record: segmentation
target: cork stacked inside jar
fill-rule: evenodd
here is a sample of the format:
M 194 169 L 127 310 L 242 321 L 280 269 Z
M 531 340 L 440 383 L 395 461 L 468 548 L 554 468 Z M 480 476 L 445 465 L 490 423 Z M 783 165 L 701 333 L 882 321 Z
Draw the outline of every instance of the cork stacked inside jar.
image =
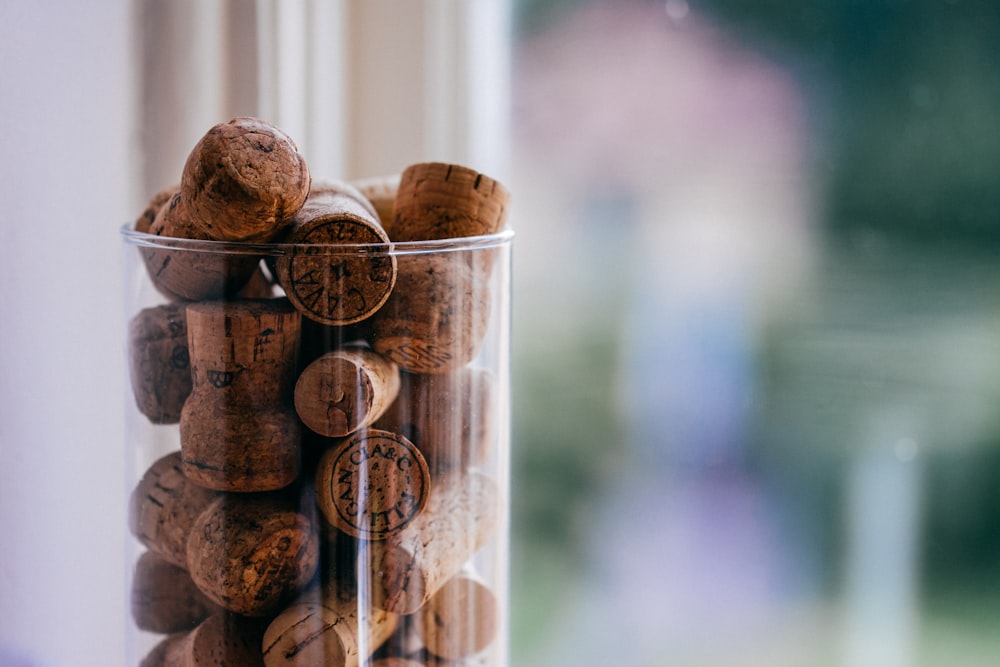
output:
M 193 148 L 176 185 L 156 194 L 126 234 L 141 259 L 143 276 L 159 298 L 130 317 L 128 342 L 134 405 L 154 431 L 171 430 L 178 445 L 157 453 L 135 481 L 130 500 L 130 531 L 142 548 L 132 575 L 132 615 L 136 628 L 155 640 L 139 661 L 144 667 L 222 665 L 398 667 L 495 664 L 502 653 L 503 591 L 488 570 L 497 564 L 487 545 L 503 542 L 505 512 L 505 353 L 494 351 L 498 311 L 504 308 L 507 191 L 498 181 L 462 165 L 434 162 L 409 165 L 398 176 L 352 181 L 314 178 L 292 139 L 274 124 L 245 116 L 212 127 Z

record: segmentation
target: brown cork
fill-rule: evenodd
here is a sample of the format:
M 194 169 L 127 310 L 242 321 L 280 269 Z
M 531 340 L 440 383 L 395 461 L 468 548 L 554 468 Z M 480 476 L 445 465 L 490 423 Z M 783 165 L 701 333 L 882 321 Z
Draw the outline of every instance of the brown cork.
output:
M 186 636 L 177 650 L 180 653 L 183 667 L 263 667 L 261 644 L 265 624 L 261 621 L 223 612 L 219 612 L 209 617 Z
M 386 657 L 375 660 L 370 663 L 369 667 L 425 667 L 425 662 L 422 660 L 411 659 L 399 657 Z
M 357 187 L 352 182 L 336 179 L 319 179 L 313 181 L 309 196 L 317 198 L 322 195 L 345 195 L 353 199 L 357 202 L 376 219 L 381 226 L 382 222 L 379 218 L 378 212 L 373 202 Z
M 382 541 L 368 543 L 359 556 L 359 571 L 368 570 L 371 582 L 373 605 L 394 613 L 413 614 L 428 601 L 446 581 L 460 572 L 463 566 L 488 540 L 498 525 L 500 508 L 499 491 L 492 479 L 478 473 L 471 473 L 457 474 L 435 481 L 426 508 L 401 531 Z
M 451 469 L 480 465 L 487 459 L 494 431 L 493 403 L 495 378 L 488 369 L 474 366 L 467 366 L 447 374 L 400 373 L 400 394 L 383 416 L 375 422 L 375 427 L 404 435 L 420 449 L 426 459 L 433 478 Z
M 477 356 L 488 328 L 491 304 L 489 282 L 477 265 L 470 264 L 460 251 L 435 254 L 402 255 L 398 259 L 397 287 L 372 321 L 372 345 L 375 350 L 398 364 L 401 369 L 421 373 L 446 373 L 466 365 Z
M 353 180 L 348 182 L 353 186 L 367 199 L 371 202 L 384 228 L 391 223 L 393 215 L 393 209 L 400 181 L 400 174 L 379 176 Z
M 369 202 L 350 190 L 331 187 L 313 192 L 302 209 L 296 214 L 288 231 L 281 239 L 283 243 L 304 245 L 276 258 L 274 263 L 277 278 L 290 300 L 306 317 L 326 325 L 348 325 L 365 320 L 383 305 L 391 292 L 396 280 L 396 260 L 388 253 L 350 247 L 359 244 L 388 244 L 389 240 Z
M 500 616 L 499 603 L 496 597 L 483 581 L 466 571 L 451 578 L 433 594 L 420 611 L 417 631 L 427 649 L 436 656 L 451 660 L 461 660 L 482 652 L 494 641 L 499 632 Z
M 171 245 L 166 241 L 156 247 L 141 247 L 140 251 L 151 281 L 158 291 L 170 298 L 191 301 L 234 296 L 240 292 L 258 269 L 260 257 L 252 252 L 205 252 L 204 248 L 184 250 L 183 242 Z M 158 212 L 149 229 L 149 233 L 158 237 L 208 241 L 213 240 L 196 225 L 185 202 L 183 192 L 177 192 Z
M 208 599 L 195 585 L 187 571 L 150 551 L 146 551 L 137 560 L 133 573 L 131 589 L 130 608 L 133 619 L 138 628 L 155 633 L 167 634 L 191 630 L 214 612 L 219 611 L 219 607 Z
M 314 522 L 286 498 L 273 494 L 226 494 L 213 501 L 199 517 L 192 529 L 187 548 L 189 570 L 196 585 L 213 601 L 231 612 L 253 617 L 263 617 L 276 612 L 302 591 L 316 573 L 319 560 L 319 540 Z
M 426 462 L 416 447 L 401 435 L 367 428 L 326 451 L 321 458 L 317 467 L 315 486 L 316 502 L 323 515 L 330 524 L 351 536 L 368 540 L 381 540 L 398 533 L 419 516 L 430 496 L 431 482 Z
M 218 493 L 189 482 L 182 470 L 181 453 L 175 451 L 160 458 L 146 471 L 131 494 L 129 510 L 129 523 L 131 532 L 147 548 L 175 565 L 187 568 L 186 544 L 192 527 L 203 510 L 217 497 Z
M 185 667 L 183 651 L 185 650 L 185 643 L 189 632 L 180 632 L 169 635 L 156 644 L 140 662 L 138 667 Z
M 164 189 L 152 196 L 144 209 L 135 221 L 133 226 L 135 230 L 144 233 L 148 233 L 152 224 L 155 219 L 158 212 L 180 189 L 180 185 L 176 184 L 172 186 Z
M 181 413 L 180 432 L 184 472 L 194 483 L 217 490 L 246 492 L 275 490 L 291 484 L 299 473 L 301 426 L 292 404 L 292 391 L 295 379 L 300 316 L 285 299 L 234 302 L 205 302 L 188 306 L 187 315 L 193 390 Z
M 314 587 L 274 619 L 265 632 L 262 645 L 265 667 L 356 667 L 368 658 L 394 631 L 399 621 L 399 616 L 381 610 L 367 607 L 357 599 L 352 587 L 338 588 L 328 585 Z
M 308 365 L 299 376 L 294 389 L 294 402 L 297 413 L 304 424 L 314 432 L 327 437 L 343 437 L 371 424 L 383 414 L 396 398 L 400 387 L 399 370 L 395 363 L 362 346 L 348 346 L 326 353 Z
M 401 174 L 394 206 L 392 222 L 386 227 L 392 241 L 412 241 L 446 239 L 498 233 L 505 225 L 509 196 L 507 189 L 496 180 L 467 167 L 450 163 L 431 162 L 410 165 Z
M 186 315 L 184 305 L 168 304 L 144 309 L 130 320 L 128 334 L 129 368 L 132 389 L 137 407 L 152 423 L 178 423 L 183 405 L 192 388 L 188 349 Z
M 311 181 L 306 162 L 292 139 L 279 128 L 263 120 L 247 117 L 237 117 L 228 122 L 215 125 L 196 144 L 187 158 L 181 177 L 181 190 L 190 219 L 208 237 L 216 240 L 266 242 L 277 236 L 306 201 Z

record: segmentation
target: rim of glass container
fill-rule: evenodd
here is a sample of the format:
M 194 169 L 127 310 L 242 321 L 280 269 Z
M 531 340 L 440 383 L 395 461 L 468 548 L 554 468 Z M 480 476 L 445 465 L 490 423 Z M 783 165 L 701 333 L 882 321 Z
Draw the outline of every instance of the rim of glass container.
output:
M 120 230 L 121 236 L 128 244 L 139 247 L 219 254 L 278 256 L 308 253 L 313 255 L 327 254 L 371 254 L 407 255 L 479 250 L 503 246 L 510 242 L 516 233 L 509 228 L 492 234 L 435 240 L 376 243 L 315 244 L 311 243 L 275 243 L 199 240 L 154 235 L 136 230 L 129 224 L 123 224 Z

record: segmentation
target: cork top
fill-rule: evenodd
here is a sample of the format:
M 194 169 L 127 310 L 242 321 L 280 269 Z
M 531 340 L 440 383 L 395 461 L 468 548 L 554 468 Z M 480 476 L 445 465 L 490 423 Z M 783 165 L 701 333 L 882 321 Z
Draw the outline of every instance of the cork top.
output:
M 279 128 L 265 121 L 248 117 L 237 117 L 226 123 L 217 124 L 207 132 L 190 153 L 182 172 L 181 189 L 197 223 L 210 238 L 218 240 L 263 242 L 273 239 L 288 223 L 305 201 L 309 191 L 311 181 L 307 165 L 293 140 Z

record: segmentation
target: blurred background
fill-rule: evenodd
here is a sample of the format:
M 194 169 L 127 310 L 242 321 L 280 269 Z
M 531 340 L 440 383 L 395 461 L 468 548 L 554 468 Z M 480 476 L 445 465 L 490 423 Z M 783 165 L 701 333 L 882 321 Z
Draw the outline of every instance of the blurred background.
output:
M 241 112 L 260 115 L 287 127 L 318 171 L 349 178 L 398 172 L 408 163 L 432 158 L 464 162 L 502 179 L 514 194 L 515 253 L 511 609 L 513 662 L 516 667 L 611 665 L 716 667 L 981 667 L 1000 663 L 1000 262 L 1000 6 L 989 0 L 760 0 L 428 0 L 403 4 L 386 0 L 103 0 L 99 3 L 0 1 L 0 193 L 0 453 L 0 649 L 46 665 L 114 665 L 122 630 L 123 515 L 120 272 L 117 227 L 135 216 L 152 193 L 175 179 L 187 151 L 208 126 Z

